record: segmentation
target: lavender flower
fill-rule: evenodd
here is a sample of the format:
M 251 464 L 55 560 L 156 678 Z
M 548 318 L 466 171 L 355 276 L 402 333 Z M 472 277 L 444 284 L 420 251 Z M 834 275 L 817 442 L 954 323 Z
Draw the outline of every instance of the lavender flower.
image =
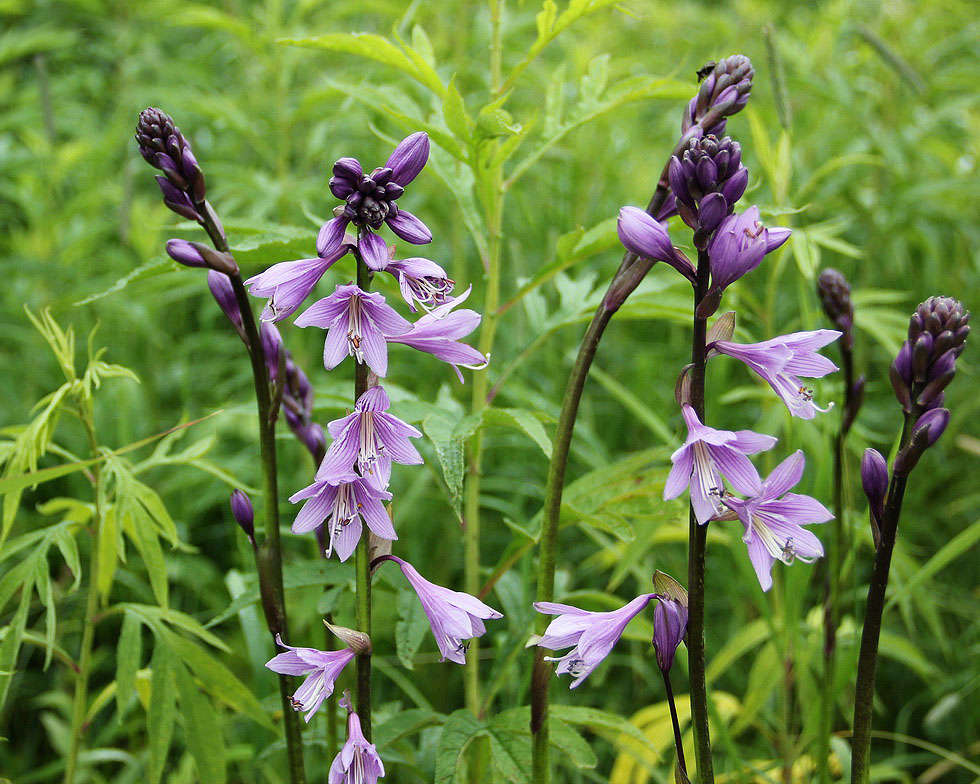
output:
M 316 480 L 330 482 L 349 474 L 355 462 L 361 475 L 369 482 L 382 489 L 387 487 L 390 477 L 392 461 L 404 464 L 422 464 L 422 457 L 409 439 L 421 437 L 421 432 L 391 414 L 386 413 L 391 401 L 382 386 L 376 386 L 366 391 L 356 402 L 355 411 L 347 416 L 328 423 L 328 430 L 334 439 L 316 475 Z
M 745 529 L 743 540 L 763 591 L 768 591 L 772 585 L 771 569 L 777 559 L 787 565 L 798 559 L 807 563 L 823 555 L 823 547 L 815 535 L 801 526 L 805 524 L 823 523 L 834 517 L 820 502 L 811 497 L 787 492 L 802 478 L 804 459 L 802 451 L 798 451 L 779 464 L 762 484 L 761 490 L 756 496 L 745 499 L 724 497 L 724 503 L 737 514 Z
M 830 408 L 822 409 L 813 403 L 813 391 L 804 385 L 798 377 L 819 378 L 838 369 L 834 362 L 815 352 L 838 338 L 842 333 L 835 330 L 817 330 L 789 334 L 755 344 L 740 344 L 721 340 L 712 345 L 719 352 L 739 359 L 769 384 L 786 405 L 792 415 L 805 419 L 812 419 L 817 411 L 826 412 Z
M 503 618 L 502 614 L 470 595 L 443 587 L 425 580 L 411 564 L 395 556 L 385 555 L 376 560 L 391 560 L 397 563 L 417 594 L 429 622 L 443 661 L 447 659 L 459 664 L 465 664 L 465 653 L 468 647 L 466 640 L 481 636 L 486 632 L 483 620 Z
M 355 652 L 349 648 L 337 651 L 323 651 L 311 648 L 287 646 L 276 633 L 276 643 L 288 650 L 273 657 L 265 666 L 276 673 L 294 676 L 309 675 L 290 699 L 295 710 L 306 712 L 305 719 L 308 723 L 324 701 L 333 691 L 335 681 L 343 669 L 355 656 Z
M 412 244 L 425 244 L 431 241 L 431 233 L 424 223 L 411 213 L 398 207 L 395 202 L 404 192 L 404 188 L 420 173 L 429 156 L 429 141 L 426 133 L 418 132 L 407 137 L 400 142 L 384 166 L 365 176 L 359 162 L 353 158 L 342 158 L 335 163 L 329 185 L 333 195 L 347 202 L 337 216 L 322 227 L 317 238 L 318 255 L 325 258 L 335 253 L 343 240 L 344 231 L 350 222 L 359 229 L 358 250 L 367 265 L 374 270 L 384 270 L 389 260 L 387 247 L 382 239 L 374 234 L 385 222 L 397 236 Z
M 549 661 L 558 661 L 556 672 L 559 676 L 568 672 L 574 679 L 570 685 L 573 689 L 580 685 L 608 655 L 620 638 L 629 622 L 645 608 L 656 594 L 645 594 L 637 597 L 616 611 L 606 612 L 590 612 L 564 604 L 548 602 L 534 602 L 534 607 L 539 613 L 559 616 L 549 624 L 543 637 L 534 641 L 537 646 L 551 650 L 556 650 L 573 646 L 572 650 L 560 657 L 544 657 Z
M 377 293 L 366 293 L 353 284 L 337 285 L 334 293 L 314 303 L 296 319 L 295 324 L 300 327 L 315 326 L 327 329 L 323 359 L 327 371 L 339 364 L 345 356 L 354 356 L 359 363 L 365 363 L 381 378 L 387 372 L 387 340 L 409 332 L 414 327 L 387 304 L 383 296 Z
M 688 619 L 688 610 L 680 601 L 663 596 L 655 595 L 653 644 L 660 669 L 664 672 L 669 671 L 673 663 L 676 650 L 686 635 Z
M 398 282 L 402 296 L 413 313 L 417 312 L 416 303 L 428 312 L 432 308 L 428 306 L 439 306 L 452 300 L 451 293 L 456 283 L 447 276 L 444 269 L 434 262 L 424 258 L 414 257 L 400 260 L 390 260 L 385 268 Z
M 391 494 L 375 486 L 351 471 L 347 477 L 333 483 L 318 480 L 289 498 L 291 503 L 307 500 L 294 521 L 291 530 L 297 534 L 309 532 L 323 524 L 327 525 L 329 533 L 328 545 L 325 552 L 329 559 L 335 547 L 340 561 L 346 561 L 354 551 L 362 533 L 362 519 L 375 534 L 385 539 L 393 540 L 398 538 L 382 502 L 391 499 Z
M 385 775 L 384 766 L 375 745 L 368 742 L 363 733 L 358 715 L 351 707 L 349 691 L 344 696 L 338 704 L 348 709 L 348 737 L 343 747 L 331 764 L 328 775 L 328 784 L 374 784 Z
M 622 244 L 631 252 L 639 256 L 656 261 L 662 261 L 672 266 L 693 283 L 695 270 L 693 265 L 686 255 L 672 245 L 666 229 L 661 223 L 639 208 L 627 206 L 620 209 L 617 224 L 617 230 Z
M 697 314 L 699 318 L 706 318 L 716 311 L 725 288 L 744 275 L 758 267 L 765 255 L 780 247 L 790 236 L 791 230 L 778 227 L 768 229 L 761 223 L 758 207 L 752 206 L 744 212 L 730 215 L 719 225 L 708 246 L 711 272 L 711 285 L 704 299 L 698 306 Z
M 458 340 L 468 335 L 480 324 L 481 315 L 469 309 L 454 311 L 453 309 L 465 300 L 469 293 L 469 288 L 464 294 L 434 309 L 420 318 L 409 331 L 387 337 L 388 343 L 400 343 L 431 354 L 437 358 L 452 365 L 459 380 L 464 381 L 459 366 L 475 370 L 485 368 L 490 359 L 471 346 L 462 343 Z
M 261 273 L 246 280 L 245 284 L 252 295 L 269 298 L 267 303 L 260 316 L 263 321 L 278 321 L 293 314 L 305 300 L 327 269 L 348 252 L 350 246 L 347 242 L 343 242 L 333 250 L 331 254 L 323 258 L 303 259 L 278 263 Z
M 761 484 L 758 472 L 746 456 L 770 449 L 776 442 L 775 438 L 745 430 L 735 432 L 719 430 L 703 425 L 692 407 L 685 404 L 682 408 L 682 414 L 688 429 L 688 436 L 683 445 L 671 455 L 673 465 L 664 487 L 664 499 L 668 500 L 679 496 L 685 488 L 690 487 L 692 505 L 698 522 L 703 524 L 723 511 L 721 502 L 725 494 L 723 478 L 728 480 L 737 491 L 751 495 L 759 492 Z

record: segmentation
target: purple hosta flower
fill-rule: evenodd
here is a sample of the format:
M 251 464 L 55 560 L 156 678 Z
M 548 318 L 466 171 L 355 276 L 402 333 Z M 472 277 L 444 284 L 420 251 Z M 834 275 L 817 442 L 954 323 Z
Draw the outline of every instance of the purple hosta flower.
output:
M 747 546 L 749 556 L 763 590 L 768 591 L 772 585 L 771 569 L 776 560 L 789 564 L 798 559 L 807 563 L 823 555 L 823 547 L 815 535 L 801 526 L 805 524 L 823 523 L 834 517 L 820 502 L 811 497 L 787 492 L 801 479 L 805 460 L 802 451 L 797 451 L 781 463 L 762 484 L 760 492 L 752 498 L 738 499 L 727 495 L 723 502 L 736 513 L 746 529 L 742 540 Z
M 682 122 L 682 131 L 686 133 L 696 125 L 702 125 L 705 134 L 723 135 L 726 123 L 725 118 L 739 112 L 747 103 L 752 85 L 754 70 L 749 59 L 742 55 L 733 55 L 717 63 L 710 62 L 697 72 L 701 82 L 699 93 L 690 102 Z
M 660 669 L 664 672 L 669 671 L 673 663 L 676 650 L 685 637 L 688 620 L 688 609 L 680 602 L 665 596 L 655 595 L 653 644 Z
M 814 404 L 812 391 L 801 382 L 800 377 L 819 378 L 837 370 L 837 366 L 830 360 L 815 352 L 838 338 L 842 334 L 835 330 L 817 330 L 789 334 L 755 344 L 740 344 L 727 341 L 718 341 L 712 346 L 719 352 L 739 359 L 768 383 L 787 406 L 792 415 L 805 419 L 813 419 L 816 411 L 827 412 Z
M 267 303 L 260 316 L 261 320 L 274 322 L 286 318 L 296 311 L 305 300 L 327 269 L 346 254 L 354 241 L 352 237 L 347 236 L 327 257 L 283 262 L 274 265 L 262 273 L 244 281 L 252 295 L 269 298 Z
M 396 556 L 387 555 L 380 558 L 396 562 L 418 596 L 429 622 L 443 661 L 447 659 L 459 664 L 465 664 L 465 654 L 468 647 L 467 640 L 481 636 L 486 632 L 483 620 L 503 618 L 502 614 L 471 595 L 434 584 L 424 579 L 412 565 Z
M 381 294 L 364 292 L 353 284 L 337 285 L 334 293 L 314 303 L 296 319 L 295 324 L 300 327 L 315 326 L 327 329 L 323 358 L 325 367 L 328 371 L 336 366 L 347 356 L 354 356 L 359 363 L 366 363 L 380 378 L 386 374 L 388 361 L 386 340 L 409 332 L 414 327 L 389 306 Z
M 432 307 L 442 305 L 452 300 L 451 293 L 456 283 L 447 276 L 444 269 L 434 262 L 423 258 L 416 257 L 400 260 L 391 259 L 385 269 L 398 281 L 402 296 L 413 313 L 417 312 L 416 303 L 428 312 Z
M 346 203 L 337 216 L 322 227 L 317 238 L 317 252 L 322 257 L 328 257 L 334 253 L 343 241 L 344 230 L 352 222 L 359 230 L 358 249 L 366 264 L 374 270 L 383 270 L 390 259 L 385 242 L 374 233 L 385 223 L 400 238 L 412 244 L 425 244 L 431 241 L 431 233 L 424 223 L 408 211 L 399 208 L 395 202 L 403 193 L 405 188 L 420 172 L 427 161 L 429 153 L 429 138 L 424 132 L 417 132 L 401 141 L 384 166 L 365 176 L 357 159 L 345 157 L 335 163 L 329 185 L 332 194 Z
M 452 365 L 459 380 L 464 381 L 459 366 L 475 370 L 483 369 L 489 363 L 489 357 L 482 354 L 476 349 L 458 341 L 476 329 L 481 320 L 480 314 L 468 309 L 452 310 L 468 297 L 470 288 L 463 294 L 423 315 L 409 331 L 386 338 L 389 343 L 400 343 L 431 354 L 437 358 Z
M 672 246 L 669 235 L 663 224 L 641 209 L 628 206 L 620 209 L 617 224 L 617 230 L 622 244 L 631 252 L 639 256 L 671 265 L 693 283 L 695 270 L 693 265 L 683 252 Z
M 386 487 L 390 479 L 392 461 L 404 464 L 422 464 L 422 457 L 409 439 L 421 437 L 421 432 L 391 414 L 386 413 L 391 401 L 382 386 L 376 386 L 364 392 L 355 404 L 355 411 L 347 416 L 329 423 L 328 430 L 334 439 L 316 475 L 317 481 L 336 481 L 337 477 L 348 476 L 356 461 L 360 475 L 380 489 Z
M 337 704 L 348 709 L 348 737 L 343 747 L 332 762 L 328 776 L 328 784 L 374 784 L 385 775 L 385 769 L 381 759 L 377 753 L 376 746 L 367 741 L 362 731 L 358 714 L 352 710 L 349 692 L 345 692 L 344 696 Z
M 293 676 L 308 676 L 291 698 L 291 702 L 295 710 L 305 712 L 305 719 L 308 723 L 312 716 L 319 708 L 325 699 L 333 692 L 335 680 L 344 668 L 356 655 L 350 647 L 337 651 L 323 651 L 311 648 L 287 646 L 276 633 L 276 643 L 288 650 L 273 657 L 265 666 L 276 673 Z
M 686 224 L 700 234 L 695 243 L 697 247 L 704 248 L 708 235 L 715 230 L 726 216 L 732 213 L 735 204 L 744 193 L 748 180 L 748 170 L 742 165 L 740 145 L 727 137 L 719 139 L 712 134 L 701 138 L 691 139 L 681 156 L 672 156 L 668 166 L 670 188 L 676 199 L 676 209 Z
M 393 540 L 398 538 L 382 501 L 391 500 L 391 494 L 377 487 L 350 471 L 342 480 L 330 482 L 318 480 L 288 498 L 292 504 L 306 498 L 306 502 L 294 521 L 291 530 L 297 534 L 309 532 L 325 524 L 329 534 L 326 552 L 328 559 L 335 548 L 341 561 L 346 561 L 354 551 L 362 533 L 362 519 L 375 534 L 385 539 Z
M 717 310 L 724 289 L 760 264 L 765 255 L 781 246 L 790 236 L 792 230 L 780 227 L 766 228 L 760 221 L 759 210 L 755 205 L 743 212 L 730 215 L 719 225 L 708 246 L 711 272 L 711 285 L 703 301 L 698 305 L 698 316 L 705 319 Z
M 741 494 L 752 495 L 759 492 L 761 484 L 758 472 L 746 456 L 770 449 L 777 441 L 774 437 L 758 434 L 748 430 L 732 431 L 717 430 L 702 424 L 693 408 L 685 403 L 682 407 L 682 414 L 688 429 L 688 436 L 683 445 L 671 455 L 673 465 L 664 487 L 665 501 L 677 497 L 689 486 L 696 519 L 703 524 L 722 512 L 722 500 L 725 495 L 723 478 L 728 480 Z
M 618 610 L 609 612 L 590 612 L 568 605 L 549 602 L 536 602 L 533 607 L 542 614 L 559 615 L 548 626 L 543 637 L 534 641 L 537 646 L 551 650 L 556 650 L 574 646 L 571 651 L 560 657 L 544 657 L 549 661 L 558 661 L 556 672 L 559 676 L 568 672 L 574 679 L 569 687 L 574 689 L 582 683 L 608 655 L 620 638 L 629 622 L 645 608 L 656 594 L 646 594 L 637 597 Z

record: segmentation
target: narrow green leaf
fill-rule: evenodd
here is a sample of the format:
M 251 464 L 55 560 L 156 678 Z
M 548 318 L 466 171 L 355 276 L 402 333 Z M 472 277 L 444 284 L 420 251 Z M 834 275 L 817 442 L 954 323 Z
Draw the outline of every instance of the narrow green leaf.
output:
M 166 762 L 172 739 L 175 716 L 176 692 L 174 678 L 174 656 L 166 641 L 158 636 L 155 644 L 151 662 L 152 677 L 147 719 L 148 745 L 150 758 L 147 776 L 150 784 L 158 784 L 165 770 Z
M 467 114 L 463 98 L 457 90 L 455 84 L 455 77 L 450 82 L 443 100 L 442 113 L 447 126 L 461 143 L 467 146 L 471 144 L 473 121 Z
M 525 409 L 513 408 L 485 408 L 483 414 L 483 424 L 511 427 L 518 429 L 530 438 L 541 449 L 545 456 L 550 458 L 552 449 L 552 443 L 541 422 L 532 412 Z
M 15 667 L 26 625 L 32 592 L 31 579 L 29 575 L 21 587 L 21 599 L 18 608 L 6 629 L 6 633 L 0 646 L 0 711 L 2 711 L 11 681 L 15 673 Z
M 969 553 L 980 537 L 980 521 L 977 521 L 951 539 L 922 566 L 915 573 L 909 580 L 890 596 L 885 608 L 885 613 L 893 605 L 918 589 L 924 583 L 960 556 Z
M 97 584 L 97 589 L 104 603 L 107 603 L 120 553 L 119 548 L 121 540 L 120 531 L 117 530 L 117 521 L 115 507 L 108 507 L 104 514 L 98 540 L 98 570 L 94 578 Z
M 116 652 L 116 686 L 117 718 L 121 722 L 125 714 L 131 698 L 135 691 L 135 681 L 142 654 L 141 621 L 136 614 L 126 611 L 124 615 Z
M 180 707 L 184 722 L 184 731 L 185 743 L 194 759 L 198 772 L 197 780 L 211 784 L 222 784 L 226 781 L 225 758 L 225 748 L 221 721 L 210 700 L 206 698 L 184 666 L 178 662 L 175 669 L 177 685 L 180 697 Z

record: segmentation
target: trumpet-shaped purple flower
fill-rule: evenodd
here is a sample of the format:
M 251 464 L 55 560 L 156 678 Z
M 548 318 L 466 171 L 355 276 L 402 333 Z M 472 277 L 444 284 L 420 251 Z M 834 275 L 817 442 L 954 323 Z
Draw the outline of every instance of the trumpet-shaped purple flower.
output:
M 619 609 L 611 612 L 590 612 L 564 604 L 548 602 L 538 602 L 533 605 L 539 613 L 558 616 L 548 626 L 543 637 L 534 641 L 537 646 L 551 650 L 556 650 L 573 646 L 572 650 L 560 657 L 545 657 L 546 660 L 559 662 L 555 672 L 559 675 L 567 673 L 574 679 L 570 685 L 573 689 L 580 685 L 608 655 L 620 638 L 629 622 L 645 608 L 656 594 L 645 594 L 637 597 Z
M 366 363 L 378 376 L 383 377 L 387 370 L 387 347 L 386 340 L 410 331 L 413 326 L 387 304 L 383 296 L 377 293 L 366 293 L 353 284 L 337 285 L 334 293 L 314 303 L 296 319 L 295 324 L 300 327 L 315 326 L 328 329 L 324 347 L 324 365 L 327 370 L 334 368 L 347 356 L 354 356 L 359 363 Z
M 348 737 L 343 747 L 332 762 L 328 776 L 328 784 L 374 784 L 385 775 L 384 766 L 374 744 L 369 743 L 363 734 L 358 714 L 350 709 L 350 696 L 346 692 L 339 704 L 348 708 Z
M 839 369 L 832 361 L 815 352 L 838 338 L 842 333 L 835 330 L 817 330 L 789 334 L 755 344 L 741 344 L 725 341 L 717 341 L 713 347 L 719 352 L 739 359 L 766 381 L 783 401 L 793 415 L 805 419 L 812 419 L 817 411 L 826 412 L 813 403 L 813 391 L 804 385 L 799 377 L 819 378 Z
M 422 457 L 409 439 L 422 436 L 421 432 L 391 414 L 386 413 L 391 401 L 382 386 L 376 386 L 366 391 L 356 402 L 355 411 L 347 416 L 329 423 L 327 428 L 334 440 L 316 474 L 317 481 L 331 482 L 350 474 L 352 466 L 357 463 L 359 474 L 378 488 L 386 487 L 390 479 L 392 461 L 404 464 L 419 464 L 423 462 Z
M 767 228 L 761 223 L 758 207 L 752 206 L 744 212 L 729 215 L 719 225 L 708 246 L 711 274 L 711 285 L 703 301 L 698 305 L 698 317 L 706 318 L 717 310 L 724 289 L 742 276 L 758 267 L 765 255 L 780 247 L 790 237 L 791 231 L 782 227 Z
M 333 483 L 319 480 L 289 497 L 291 503 L 307 500 L 290 529 L 297 534 L 309 532 L 325 524 L 329 532 L 328 545 L 325 551 L 328 559 L 335 548 L 341 561 L 347 560 L 354 551 L 362 533 L 362 519 L 377 536 L 390 540 L 398 539 L 382 501 L 391 499 L 392 495 L 351 472 L 341 480 L 333 479 Z
M 261 320 L 274 322 L 284 319 L 296 311 L 305 300 L 326 271 L 350 250 L 350 245 L 347 241 L 340 243 L 327 257 L 283 262 L 275 264 L 263 272 L 248 279 L 244 282 L 253 296 L 268 297 L 268 301 L 260 316 Z
M 408 331 L 388 337 L 388 343 L 400 343 L 431 354 L 437 358 L 452 365 L 460 381 L 464 381 L 459 366 L 475 370 L 485 368 L 489 361 L 489 357 L 482 354 L 476 349 L 458 340 L 468 335 L 480 324 L 481 316 L 477 312 L 466 309 L 455 311 L 454 308 L 465 300 L 471 290 L 467 289 L 462 295 L 436 308 L 422 316 Z
M 676 269 L 689 280 L 693 282 L 695 270 L 693 265 L 686 255 L 672 245 L 666 228 L 642 209 L 628 206 L 621 208 L 617 223 L 617 230 L 622 244 L 631 252 L 642 257 L 667 263 Z
M 333 195 L 347 202 L 338 215 L 322 226 L 317 239 L 317 254 L 325 258 L 335 254 L 342 243 L 345 229 L 352 222 L 358 229 L 358 250 L 367 265 L 374 270 L 384 270 L 390 259 L 385 242 L 372 232 L 379 230 L 384 222 L 400 238 L 412 244 L 425 244 L 431 241 L 431 233 L 424 223 L 411 213 L 398 207 L 395 201 L 404 194 L 404 189 L 420 172 L 427 161 L 429 153 L 429 138 L 424 132 L 416 132 L 400 142 L 384 166 L 365 175 L 359 162 L 351 157 L 342 158 L 335 163 L 329 185 Z
M 725 494 L 723 478 L 728 480 L 737 491 L 749 495 L 758 493 L 761 485 L 759 473 L 746 456 L 770 449 L 778 439 L 747 430 L 733 431 L 717 430 L 702 424 L 693 408 L 685 403 L 682 407 L 682 414 L 688 429 L 688 436 L 683 445 L 671 455 L 673 465 L 664 487 L 665 501 L 677 497 L 689 486 L 696 519 L 703 524 L 723 511 L 721 501 Z
M 503 618 L 502 614 L 470 595 L 431 583 L 422 577 L 411 564 L 395 556 L 387 555 L 380 558 L 396 562 L 414 589 L 421 603 L 442 656 L 443 661 L 447 659 L 459 664 L 465 664 L 465 653 L 468 647 L 467 640 L 481 636 L 486 632 L 483 620 Z
M 428 312 L 432 307 L 441 305 L 452 300 L 451 293 L 455 284 L 442 267 L 427 259 L 417 257 L 399 260 L 391 259 L 385 269 L 398 281 L 402 296 L 413 313 L 417 312 L 416 303 Z
M 664 672 L 670 671 L 677 648 L 683 640 L 686 633 L 688 620 L 688 610 L 681 602 L 658 594 L 655 598 L 653 643 L 659 668 Z
M 265 666 L 276 673 L 293 676 L 308 676 L 291 698 L 291 702 L 295 710 L 305 712 L 305 719 L 308 723 L 315 712 L 319 709 L 326 697 L 333 693 L 335 680 L 344 668 L 355 656 L 355 652 L 349 648 L 337 651 L 323 651 L 311 648 L 287 646 L 276 633 L 276 643 L 287 650 L 272 658 Z
M 799 450 L 779 464 L 763 483 L 760 492 L 753 497 L 745 499 L 725 497 L 724 503 L 737 514 L 745 529 L 743 541 L 747 546 L 749 556 L 763 590 L 768 591 L 772 585 L 771 568 L 777 560 L 790 565 L 796 558 L 807 563 L 823 555 L 823 547 L 815 535 L 801 526 L 805 524 L 823 523 L 834 517 L 820 502 L 811 497 L 788 492 L 801 478 L 805 462 L 803 452 Z

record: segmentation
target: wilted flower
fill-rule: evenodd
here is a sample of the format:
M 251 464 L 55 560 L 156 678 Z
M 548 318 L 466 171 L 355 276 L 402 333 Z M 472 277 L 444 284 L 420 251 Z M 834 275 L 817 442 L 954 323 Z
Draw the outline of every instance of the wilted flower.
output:
M 680 601 L 663 596 L 655 595 L 653 644 L 660 669 L 664 672 L 669 671 L 673 663 L 676 650 L 683 640 L 686 633 L 688 620 L 688 610 Z
M 349 691 L 344 696 L 338 704 L 348 709 L 348 737 L 343 747 L 332 762 L 328 776 L 328 784 L 374 784 L 385 775 L 385 770 L 375 745 L 368 742 L 363 733 L 358 715 L 351 707 Z
M 823 555 L 823 547 L 815 535 L 801 525 L 826 522 L 834 517 L 821 503 L 811 497 L 787 492 L 801 479 L 804 465 L 803 453 L 799 450 L 778 465 L 762 484 L 761 491 L 752 498 L 738 499 L 727 495 L 723 503 L 736 512 L 745 529 L 743 541 L 747 546 L 749 556 L 763 590 L 767 591 L 772 587 L 771 567 L 777 560 L 790 565 L 796 558 L 806 563 Z
M 276 673 L 293 676 L 308 675 L 300 687 L 290 699 L 295 710 L 305 712 L 305 719 L 308 723 L 326 698 L 333 692 L 335 680 L 344 668 L 355 656 L 355 652 L 349 648 L 337 651 L 323 651 L 311 648 L 287 646 L 276 633 L 276 643 L 288 650 L 273 657 L 265 666 Z
M 480 324 L 481 316 L 477 312 L 466 309 L 457 311 L 452 309 L 465 300 L 469 293 L 469 288 L 464 294 L 424 314 L 408 331 L 386 337 L 389 343 L 400 343 L 431 354 L 437 358 L 452 365 L 461 383 L 463 378 L 458 366 L 476 370 L 485 368 L 490 358 L 483 355 L 476 349 L 458 340 L 468 335 Z
M 774 437 L 758 434 L 748 430 L 734 431 L 716 430 L 701 423 L 692 407 L 685 404 L 682 408 L 682 414 L 688 429 L 688 436 L 683 445 L 671 455 L 673 465 L 664 487 L 665 501 L 677 497 L 690 485 L 691 501 L 697 521 L 703 524 L 722 512 L 721 501 L 725 494 L 723 478 L 728 480 L 736 490 L 744 494 L 756 494 L 760 489 L 760 478 L 756 469 L 746 456 L 770 449 L 777 441 Z
M 391 499 L 391 494 L 377 487 L 352 472 L 344 480 L 331 482 L 317 481 L 288 498 L 291 503 L 307 500 L 290 529 L 297 534 L 309 532 L 324 524 L 329 532 L 328 545 L 325 552 L 328 558 L 335 547 L 341 561 L 347 560 L 354 551 L 362 533 L 362 519 L 375 534 L 386 539 L 398 539 L 382 501 Z
M 424 223 L 408 211 L 399 208 L 395 202 L 403 193 L 405 188 L 419 173 L 425 165 L 429 152 L 429 138 L 424 132 L 416 132 L 401 141 L 384 166 L 365 175 L 358 160 L 348 157 L 342 158 L 335 163 L 329 187 L 334 196 L 347 202 L 338 216 L 323 225 L 317 239 L 318 256 L 328 257 L 334 254 L 343 241 L 344 231 L 350 222 L 359 229 L 358 250 L 368 267 L 375 270 L 384 270 L 389 260 L 387 247 L 383 240 L 372 233 L 386 223 L 397 236 L 412 244 L 424 244 L 431 241 L 431 233 Z
M 617 230 L 622 244 L 631 252 L 644 258 L 667 263 L 676 269 L 689 280 L 694 281 L 694 267 L 689 259 L 678 249 L 672 245 L 667 231 L 661 223 L 639 208 L 627 206 L 620 209 L 617 225 Z
M 324 348 L 324 365 L 327 370 L 334 368 L 347 356 L 354 356 L 359 363 L 366 363 L 380 378 L 386 374 L 388 361 L 386 340 L 409 332 L 414 327 L 386 303 L 384 297 L 377 293 L 366 293 L 353 284 L 337 285 L 334 293 L 314 303 L 296 319 L 295 324 L 300 327 L 317 326 L 327 330 Z
M 549 661 L 558 661 L 556 672 L 559 676 L 568 672 L 574 679 L 570 685 L 573 689 L 580 685 L 608 655 L 620 638 L 629 622 L 645 608 L 656 594 L 645 594 L 637 597 L 619 609 L 611 612 L 590 612 L 568 605 L 549 602 L 535 602 L 534 607 L 539 613 L 558 616 L 548 626 L 543 637 L 534 641 L 537 646 L 551 650 L 556 650 L 573 646 L 572 650 L 560 657 L 544 657 Z
M 752 206 L 744 212 L 731 214 L 719 225 L 708 246 L 711 274 L 711 285 L 704 299 L 698 306 L 697 314 L 699 318 L 706 318 L 717 310 L 723 291 L 733 282 L 758 267 L 765 255 L 781 246 L 790 236 L 791 230 L 778 227 L 768 229 L 761 223 L 758 207 Z
M 459 664 L 465 664 L 465 654 L 468 647 L 467 640 L 481 636 L 486 632 L 483 620 L 503 618 L 502 614 L 470 595 L 431 583 L 422 577 L 412 565 L 396 556 L 382 555 L 375 561 L 390 560 L 397 563 L 415 591 L 421 603 L 442 656 L 442 661 L 447 659 Z
M 841 333 L 835 330 L 818 330 L 788 334 L 755 344 L 742 344 L 726 341 L 718 341 L 712 345 L 718 352 L 741 360 L 771 386 L 793 415 L 805 419 L 812 419 L 817 411 L 825 412 L 830 409 L 821 409 L 813 403 L 813 391 L 804 385 L 799 377 L 819 378 L 837 370 L 837 366 L 830 360 L 816 352 L 839 337 Z

